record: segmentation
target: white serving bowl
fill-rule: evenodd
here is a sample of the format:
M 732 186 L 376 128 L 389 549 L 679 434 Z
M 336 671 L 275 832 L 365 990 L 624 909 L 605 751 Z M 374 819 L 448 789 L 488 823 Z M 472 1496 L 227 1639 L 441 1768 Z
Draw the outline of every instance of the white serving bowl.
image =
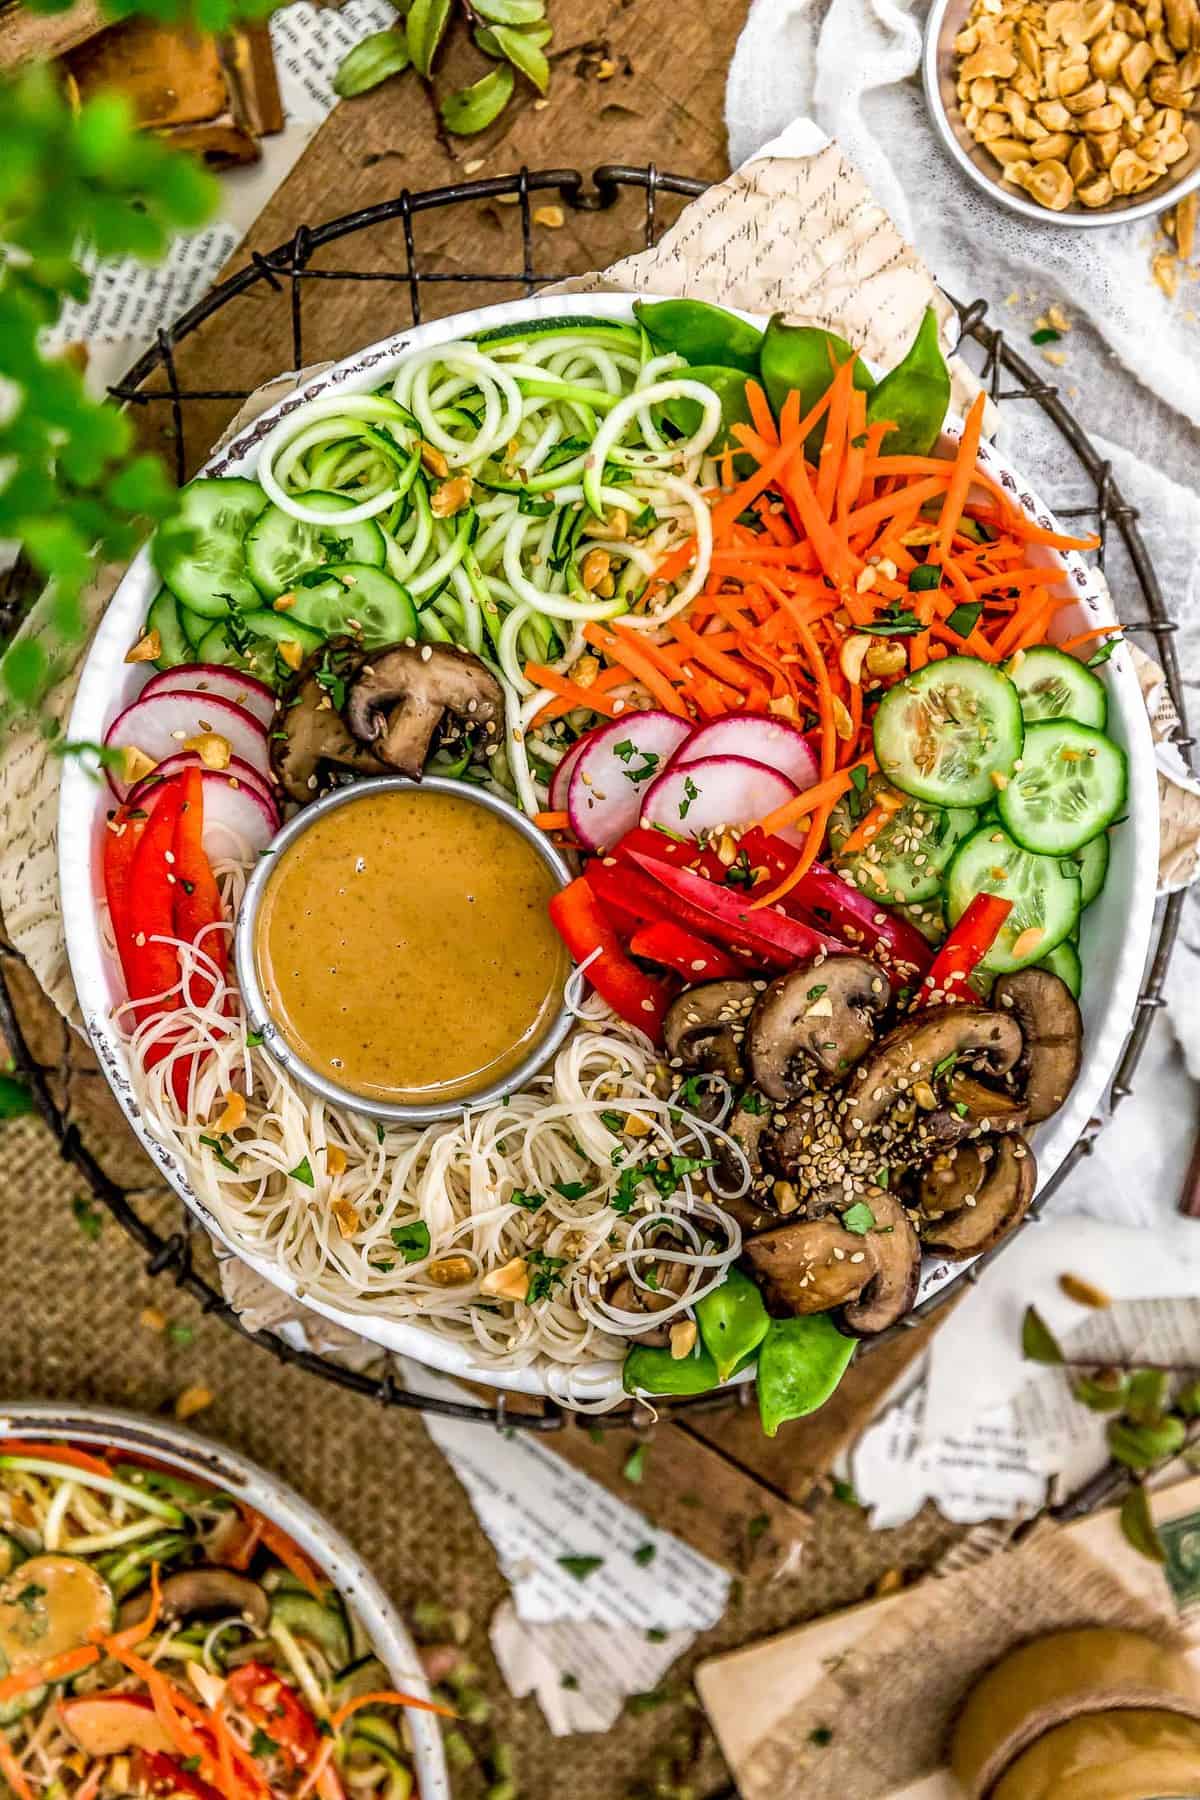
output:
M 1034 1137 L 1041 1185 L 1056 1171 L 1095 1111 L 1131 1028 L 1151 931 L 1158 856 L 1158 804 L 1154 754 L 1148 719 L 1129 653 L 1120 647 L 1102 670 L 1109 697 L 1108 729 L 1129 757 L 1128 821 L 1114 834 L 1106 888 L 1084 916 L 1082 929 L 1084 1054 L 1080 1075 L 1064 1108 Z M 137 1136 L 160 1170 L 205 1227 L 252 1268 L 292 1296 L 296 1285 L 289 1275 L 260 1256 L 247 1254 L 195 1196 L 175 1157 L 149 1134 L 132 1095 L 126 1052 L 110 1013 L 122 996 L 116 966 L 106 954 L 100 933 L 100 850 L 103 818 L 111 796 L 77 760 L 68 759 L 63 770 L 59 823 L 60 881 L 66 940 L 81 1010 L 98 1059 Z M 378 388 L 408 351 L 519 321 L 578 314 L 630 319 L 634 294 L 535 297 L 468 312 L 405 331 L 358 352 L 272 407 L 208 462 L 203 474 L 254 475 L 260 446 L 275 424 L 311 398 L 336 392 L 358 393 Z M 412 1323 L 346 1311 L 307 1298 L 298 1302 L 351 1332 L 445 1373 L 521 1393 L 597 1402 L 621 1395 L 620 1363 L 597 1360 L 574 1371 L 536 1366 L 501 1373 L 475 1363 L 465 1348 Z M 145 670 L 124 662 L 159 584 L 145 548 L 134 560 L 108 607 L 85 660 L 70 724 L 71 739 L 96 742 L 144 684 Z M 1057 615 L 1061 636 L 1116 622 L 1106 585 L 1081 555 L 1038 551 L 1048 565 L 1062 566 L 1077 602 Z M 1026 480 L 985 442 L 979 462 L 1034 522 L 1053 531 L 1062 530 Z M 927 1300 L 965 1267 L 927 1256 L 919 1296 Z M 949 450 L 960 435 L 962 421 L 950 421 L 942 445 Z
M 0 1452 L 7 1437 L 108 1447 L 162 1463 L 190 1478 L 212 1485 L 247 1503 L 282 1528 L 323 1571 L 362 1626 L 395 1688 L 419 1698 L 431 1698 L 416 1647 L 392 1602 L 348 1540 L 285 1483 L 233 1451 L 171 1422 L 104 1407 L 41 1402 L 0 1405 Z M 405 1712 L 420 1800 L 452 1800 L 437 1715 L 411 1708 Z

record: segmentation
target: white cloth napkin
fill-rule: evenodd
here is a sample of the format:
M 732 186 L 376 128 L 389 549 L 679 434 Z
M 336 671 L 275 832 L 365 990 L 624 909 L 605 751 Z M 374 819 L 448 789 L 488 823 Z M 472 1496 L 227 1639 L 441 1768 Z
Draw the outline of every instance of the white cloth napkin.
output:
M 1117 484 L 1137 508 L 1169 607 L 1181 627 L 1176 638 L 1194 723 L 1200 708 L 1200 324 L 1200 289 L 1185 282 L 1172 305 L 1149 272 L 1155 229 L 1150 222 L 1088 231 L 1020 220 L 973 187 L 945 155 L 928 116 L 918 73 L 925 6 L 916 0 L 755 0 L 732 62 L 726 99 L 731 161 L 750 159 L 782 131 L 791 143 L 817 130 L 834 137 L 946 290 L 960 300 L 987 299 L 991 322 L 1008 332 L 1017 351 L 1055 383 L 1112 467 Z M 1174 1209 L 1199 1108 L 1168 1032 L 1156 1030 L 1138 1076 L 1138 1130 L 1105 1132 L 1095 1152 L 1067 1182 L 1056 1205 L 1132 1226 Z M 1031 474 L 1051 507 L 1068 507 L 1094 498 L 1082 471 L 1038 406 L 1027 401 L 1000 407 L 999 445 Z M 1194 1079 L 1200 1077 L 1200 900 L 1192 893 L 1168 986 L 1169 1021 Z M 1119 615 L 1144 618 L 1145 602 L 1118 545 L 1107 566 Z M 1053 348 L 1066 361 L 1051 365 L 1029 340 L 1037 318 L 1057 303 L 1073 326 Z M 1134 635 L 1153 654 L 1153 638 Z

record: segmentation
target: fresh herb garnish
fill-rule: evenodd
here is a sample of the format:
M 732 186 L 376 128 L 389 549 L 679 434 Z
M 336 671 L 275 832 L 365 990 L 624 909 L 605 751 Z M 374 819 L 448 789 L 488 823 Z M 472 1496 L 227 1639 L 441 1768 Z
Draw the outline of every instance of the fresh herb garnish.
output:
M 623 1134 L 624 1128 L 624 1116 L 614 1111 L 606 1110 L 600 1115 L 602 1123 L 613 1133 L 619 1135 Z
M 199 1141 L 203 1145 L 211 1149 L 215 1159 L 221 1166 L 234 1173 L 238 1173 L 238 1165 L 236 1160 L 229 1157 L 222 1148 L 222 1140 L 209 1136 L 201 1135 Z
M 725 884 L 750 888 L 754 885 L 754 872 L 751 866 L 748 852 L 744 849 L 740 849 L 732 865 L 726 869 Z
M 288 1172 L 290 1178 L 310 1187 L 315 1187 L 315 1181 L 309 1157 L 305 1156 L 293 1169 Z
M 400 1251 L 405 1263 L 412 1263 L 422 1260 L 429 1255 L 431 1244 L 429 1228 L 424 1221 L 415 1221 L 403 1226 L 392 1228 L 390 1234 L 392 1244 Z
M 915 635 L 927 629 L 911 610 L 895 602 L 889 602 L 873 620 L 856 628 L 869 635 L 894 636 Z
M 699 789 L 689 775 L 684 778 L 684 800 L 679 804 L 678 813 L 680 819 L 686 818 L 692 804 L 699 796 Z
M 637 1195 L 637 1188 L 643 1172 L 640 1166 L 633 1166 L 622 1169 L 615 1194 L 610 1197 L 609 1204 L 614 1211 L 621 1215 L 627 1215 L 631 1210 Z
M 1102 666 L 1109 660 L 1116 650 L 1125 640 L 1119 635 L 1107 640 L 1088 660 L 1087 667 L 1094 668 Z
M 640 1484 L 643 1479 L 648 1448 L 644 1441 L 635 1445 L 622 1465 L 621 1474 L 624 1479 L 634 1485 Z
M 662 1198 L 669 1199 L 677 1190 L 683 1178 L 712 1166 L 714 1158 L 701 1159 L 673 1154 L 668 1160 L 665 1168 L 654 1167 L 647 1171 L 653 1184 Z
M 557 1558 L 557 1564 L 581 1583 L 602 1567 L 605 1559 L 601 1556 L 593 1555 L 564 1555 Z
M 934 590 L 941 586 L 942 570 L 939 564 L 923 563 L 917 565 L 909 572 L 907 585 L 910 591 L 916 592 Z
M 544 1203 L 544 1197 L 538 1194 L 533 1194 L 515 1187 L 509 1197 L 511 1203 L 523 1209 L 533 1212 L 540 1210 Z
M 668 1635 L 667 1631 L 663 1628 L 659 1627 L 652 1627 L 647 1629 L 645 1635 L 648 1642 L 658 1644 L 664 1642 Z
M 636 1548 L 632 1553 L 632 1559 L 640 1567 L 647 1567 L 652 1563 L 657 1553 L 657 1547 L 652 1543 L 644 1543 Z
M 551 498 L 543 499 L 535 495 L 523 491 L 518 494 L 518 510 L 521 515 L 540 517 L 548 517 L 555 509 L 555 503 Z
M 742 1095 L 739 1105 L 740 1110 L 753 1116 L 759 1116 L 766 1110 L 767 1104 L 764 1096 L 754 1090 L 749 1090 Z
M 578 1690 L 579 1686 L 578 1678 L 572 1673 L 564 1671 L 561 1675 L 560 1680 L 560 1684 L 563 1689 L 569 1691 L 574 1691 Z
M 551 1297 L 556 1288 L 562 1285 L 563 1279 L 561 1271 L 566 1264 L 567 1258 L 549 1255 L 540 1250 L 527 1250 L 525 1254 L 525 1261 L 532 1271 L 525 1298 L 526 1305 Z
M 677 1097 L 683 1107 L 696 1108 L 702 1103 L 702 1087 L 701 1078 L 696 1075 L 691 1075 L 684 1080 L 679 1089 Z
M 382 1145 L 385 1140 L 385 1129 L 382 1122 L 377 1122 L 375 1127 L 377 1140 L 378 1144 Z
M 851 1206 L 842 1216 L 842 1225 L 845 1230 L 858 1235 L 864 1235 L 876 1225 L 875 1214 L 867 1203 L 860 1201 Z
M 827 984 L 819 984 L 807 990 L 807 1000 L 814 1001 L 822 996 L 828 991 Z
M 630 523 L 629 528 L 630 535 L 637 537 L 644 536 L 654 529 L 658 522 L 658 515 L 653 507 L 648 503 Z
M 170 1323 L 167 1329 L 167 1335 L 170 1342 L 174 1345 L 182 1348 L 191 1345 L 195 1337 L 195 1332 L 192 1326 L 182 1323 Z
M 1031 332 L 1031 343 L 1039 346 L 1060 341 L 1062 335 L 1060 331 L 1051 327 L 1041 327 Z
M 850 779 L 853 787 L 860 792 L 865 791 L 868 780 L 868 770 L 864 764 L 858 764 L 849 771 Z
M 551 1184 L 556 1192 L 568 1200 L 579 1200 L 587 1193 L 589 1184 L 583 1181 L 570 1181 L 568 1182 L 556 1182 Z
M 246 1040 L 247 1047 L 259 1047 L 263 1042 L 263 1032 L 252 1030 L 247 1032 L 246 1036 Z
M 277 1753 L 279 1749 L 279 1744 L 260 1728 L 256 1728 L 253 1733 L 250 1747 L 251 1755 L 257 1759 L 268 1759 Z
M 968 638 L 977 625 L 983 610 L 983 601 L 958 604 L 946 618 L 946 626 L 962 639 Z

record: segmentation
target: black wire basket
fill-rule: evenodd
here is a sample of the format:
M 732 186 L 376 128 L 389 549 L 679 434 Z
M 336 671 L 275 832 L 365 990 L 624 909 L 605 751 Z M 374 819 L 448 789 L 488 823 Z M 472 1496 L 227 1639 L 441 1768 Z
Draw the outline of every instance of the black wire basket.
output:
M 164 331 L 111 394 L 132 407 L 167 411 L 179 482 L 186 478 L 188 411 L 207 403 L 245 401 L 254 389 L 199 387 L 181 382 L 175 349 L 215 314 L 269 291 L 288 298 L 292 368 L 303 368 L 305 357 L 304 295 L 307 282 L 382 283 L 404 291 L 409 324 L 423 322 L 423 294 L 442 286 L 479 286 L 528 295 L 573 273 L 542 267 L 542 238 L 535 232 L 534 197 L 548 195 L 577 213 L 621 209 L 629 214 L 628 251 L 656 243 L 662 200 L 695 198 L 707 184 L 648 166 L 603 165 L 590 176 L 571 169 L 527 171 L 417 192 L 313 226 L 305 224 L 267 255 L 257 253 Z M 276 1358 L 384 1405 L 541 1433 L 561 1430 L 576 1416 L 551 1400 L 510 1406 L 504 1393 L 485 1404 L 409 1393 L 390 1370 L 380 1375 L 352 1370 L 320 1354 L 297 1347 L 272 1330 L 250 1333 L 218 1289 L 196 1266 L 192 1240 L 198 1226 L 182 1204 L 178 1229 L 165 1234 L 145 1217 L 144 1190 L 123 1187 L 109 1176 L 55 1098 L 50 1082 L 31 1054 L 16 1019 L 11 982 L 12 951 L 0 951 L 0 1031 L 63 1155 L 86 1180 L 92 1193 L 146 1254 L 149 1273 L 167 1276 L 203 1308 Z M 987 301 L 955 302 L 962 326 L 961 352 L 969 356 L 996 402 L 1036 405 L 1050 418 L 1072 455 L 1088 495 L 1080 504 L 1056 507 L 1058 516 L 1083 518 L 1101 537 L 1097 560 L 1130 598 L 1121 610 L 1139 612 L 1122 629 L 1150 637 L 1181 720 L 1184 704 L 1171 620 L 1133 507 L 1123 498 L 1106 463 L 1051 384 L 1014 351 L 1002 331 L 988 324 Z M 418 253 L 414 221 L 424 213 L 486 202 L 517 206 L 520 232 L 520 269 L 472 271 L 437 266 L 440 259 Z M 1149 962 L 1129 1035 L 1108 1092 L 1107 1117 L 1128 1097 L 1162 994 L 1185 896 L 1176 893 L 1158 907 Z M 324 247 L 399 221 L 404 258 L 384 270 L 313 266 Z M 647 1427 L 655 1417 L 748 1403 L 750 1387 L 649 1408 L 635 1404 L 586 1418 L 590 1428 Z M 998 1250 L 977 1260 L 874 1343 L 915 1326 L 979 1276 Z M 1040 1193 L 1026 1220 L 1032 1223 L 1066 1177 L 1092 1149 L 1107 1119 L 1097 1115 Z M 276 375 L 284 359 L 277 336 L 264 333 L 262 382 Z M 1181 735 L 1174 740 L 1190 764 L 1194 739 Z M 403 320 L 389 313 L 389 329 L 403 329 Z

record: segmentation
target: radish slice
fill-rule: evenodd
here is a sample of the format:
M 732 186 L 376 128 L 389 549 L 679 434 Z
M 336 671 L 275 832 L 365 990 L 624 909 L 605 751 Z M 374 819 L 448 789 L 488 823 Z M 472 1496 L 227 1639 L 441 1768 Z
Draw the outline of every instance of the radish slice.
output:
M 111 748 L 137 747 L 157 764 L 180 751 L 186 740 L 209 730 L 228 740 L 232 754 L 249 763 L 265 780 L 270 781 L 268 729 L 242 707 L 209 693 L 163 692 L 143 696 L 118 716 L 105 735 L 105 746 Z M 120 801 L 124 799 L 129 787 L 116 770 L 106 770 L 109 782 Z
M 259 771 L 238 757 L 232 757 L 227 768 L 219 771 L 206 770 L 197 752 L 182 752 L 167 758 L 129 792 L 126 803 L 131 806 L 137 806 L 151 802 L 162 781 L 181 774 L 192 765 L 200 767 L 202 773 L 216 773 L 234 784 L 247 786 L 271 806 L 275 806 L 275 797 L 272 788 Z
M 796 783 L 774 769 L 742 757 L 717 756 L 690 763 L 675 762 L 643 795 L 640 822 L 643 826 L 663 828 L 673 834 L 695 838 L 706 832 L 746 828 L 798 794 Z
M 265 727 L 270 727 L 276 708 L 276 697 L 272 690 L 258 679 L 226 666 L 200 663 L 192 665 L 181 665 L 156 673 L 142 691 L 141 698 L 161 692 L 209 694 L 222 698 L 242 707 Z
M 266 848 L 280 827 L 280 816 L 275 806 L 249 787 L 233 787 L 224 773 L 205 771 L 202 776 L 204 813 L 203 843 L 206 854 L 214 861 L 231 856 L 242 857 L 246 851 L 257 854 Z
M 615 843 L 638 822 L 644 793 L 690 733 L 689 724 L 664 711 L 652 710 L 628 714 L 590 733 L 585 750 L 575 764 L 568 783 L 567 804 L 572 830 L 583 847 L 597 852 Z
M 800 792 L 813 785 L 819 774 L 818 762 L 805 736 L 796 726 L 772 716 L 739 714 L 718 719 L 697 728 L 675 756 L 674 767 L 717 756 L 731 756 L 751 760 L 784 774 Z
M 565 811 L 569 802 L 567 798 L 570 777 L 579 758 L 590 744 L 593 734 L 589 732 L 580 738 L 567 752 L 552 773 L 548 790 L 548 809 L 554 811 Z

